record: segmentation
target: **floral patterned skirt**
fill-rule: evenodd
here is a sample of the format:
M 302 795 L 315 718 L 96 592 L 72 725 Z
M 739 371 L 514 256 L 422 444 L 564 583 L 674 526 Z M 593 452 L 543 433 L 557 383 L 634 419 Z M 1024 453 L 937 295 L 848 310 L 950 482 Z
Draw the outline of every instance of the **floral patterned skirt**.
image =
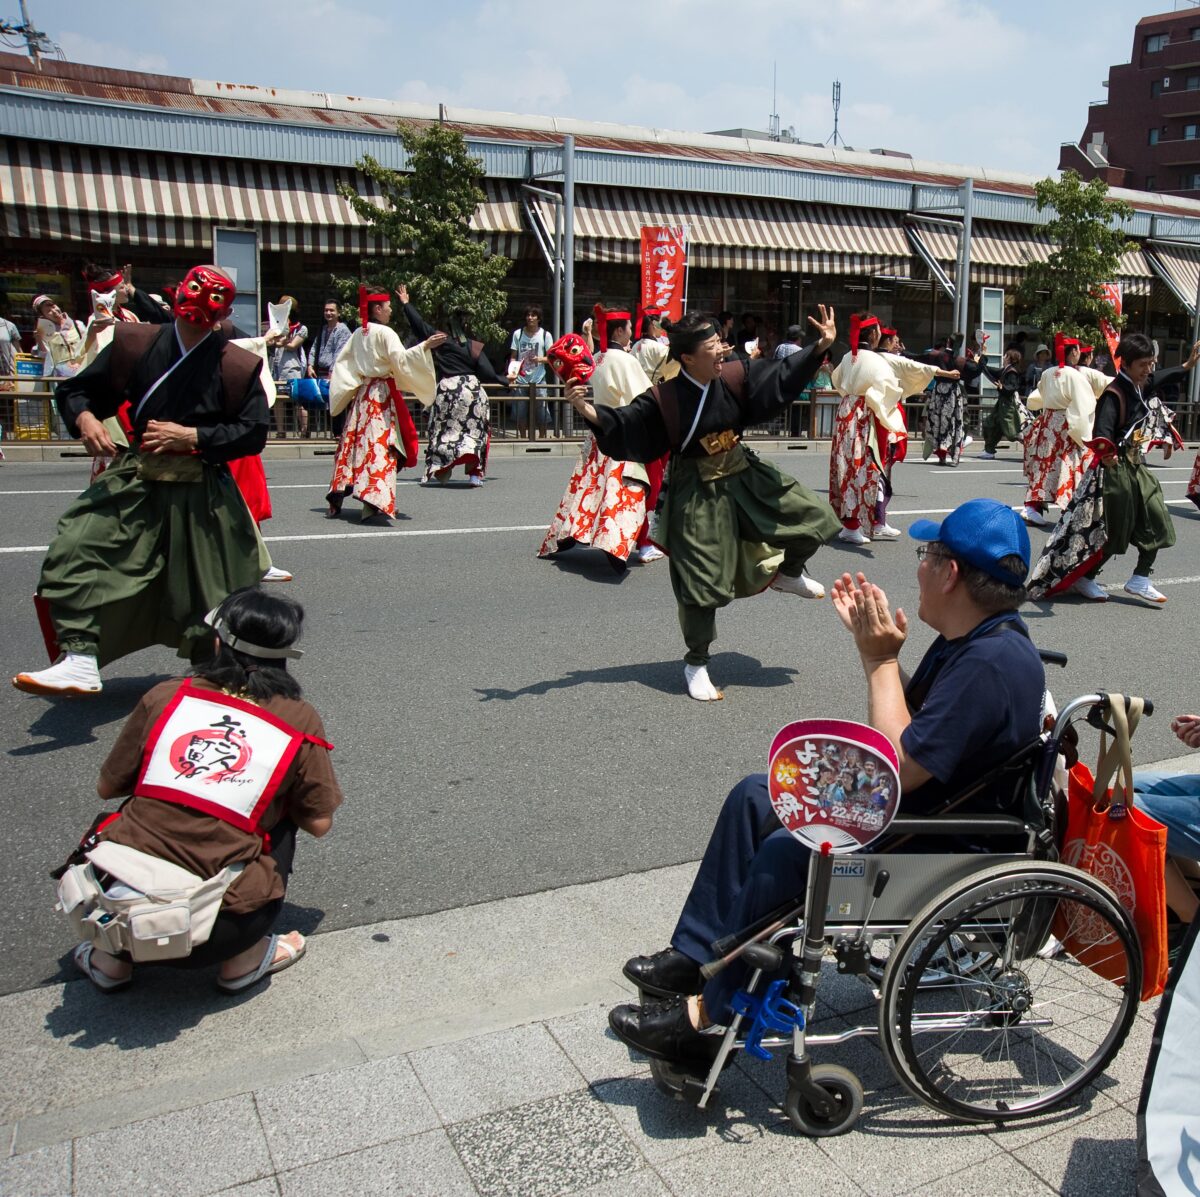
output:
M 1192 473 L 1187 487 L 1186 494 L 1190 498 L 1200 495 L 1200 454 L 1198 454 L 1195 460 Z
M 1072 440 L 1068 432 L 1067 415 L 1065 411 L 1042 411 L 1035 418 L 1026 433 L 1024 453 L 1024 470 L 1027 483 L 1026 504 L 1054 504 L 1064 509 L 1070 501 L 1083 475 L 1087 453 Z
M 549 556 L 572 543 L 600 549 L 619 561 L 626 561 L 636 544 L 646 517 L 646 488 L 638 483 L 626 483 L 623 476 L 625 463 L 614 460 L 599 451 L 591 432 L 584 437 L 580 458 L 538 553 L 539 557 Z
M 878 497 L 880 472 L 872 441 L 872 418 L 868 412 L 865 400 L 859 396 L 842 397 L 836 418 L 831 448 L 829 478 L 829 503 L 845 527 L 870 530 Z
M 408 464 L 404 449 L 405 444 L 415 445 L 415 431 L 406 405 L 394 395 L 389 379 L 373 379 L 361 387 L 346 409 L 346 418 L 335 461 L 335 467 L 327 498 L 330 503 L 338 503 L 347 494 L 391 517 L 396 512 L 396 474 L 401 464 Z
M 945 454 L 952 463 L 957 464 L 960 456 L 965 438 L 964 412 L 964 391 L 961 383 L 949 380 L 937 382 L 929 396 L 926 409 L 923 457 L 927 459 L 934 453 Z
M 485 475 L 489 444 L 489 410 L 487 398 L 477 378 L 470 375 L 458 375 L 439 380 L 429 419 L 429 438 L 422 481 L 429 482 L 437 473 L 462 463 L 469 474 Z

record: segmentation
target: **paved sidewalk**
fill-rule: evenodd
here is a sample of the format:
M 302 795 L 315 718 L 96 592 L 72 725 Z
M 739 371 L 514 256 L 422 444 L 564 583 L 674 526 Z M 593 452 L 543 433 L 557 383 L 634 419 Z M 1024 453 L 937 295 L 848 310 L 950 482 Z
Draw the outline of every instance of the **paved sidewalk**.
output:
M 653 1085 L 646 1067 L 607 1032 L 606 1009 L 628 993 L 618 969 L 628 954 L 664 944 L 695 869 L 689 865 L 313 937 L 306 960 L 248 997 L 218 996 L 208 974 L 144 969 L 131 991 L 106 997 L 82 979 L 0 998 L 0 1055 L 6 1071 L 0 1098 L 0 1195 L 169 1195 L 444 1194 L 520 1195 L 789 1194 L 796 1188 L 832 1194 L 1076 1194 L 1133 1192 L 1136 1108 L 1157 1002 L 1142 1006 L 1129 1038 L 1107 1073 L 1073 1108 L 1005 1130 L 955 1125 L 908 1096 L 893 1078 L 872 1038 L 819 1050 L 818 1059 L 847 1065 L 863 1079 L 867 1103 L 857 1129 L 840 1138 L 812 1141 L 796 1136 L 782 1115 L 783 1062 L 736 1061 L 711 1112 L 668 1101 Z M 874 1021 L 874 1003 L 863 984 L 828 970 L 819 991 L 818 1020 L 826 1028 Z M 1166 762 L 1172 771 L 1197 770 L 1196 757 Z

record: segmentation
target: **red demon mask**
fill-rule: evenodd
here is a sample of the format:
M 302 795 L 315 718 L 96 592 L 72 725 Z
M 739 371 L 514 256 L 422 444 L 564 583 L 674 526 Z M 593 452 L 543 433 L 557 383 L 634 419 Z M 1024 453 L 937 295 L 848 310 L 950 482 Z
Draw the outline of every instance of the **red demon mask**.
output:
M 230 316 L 236 291 L 235 285 L 229 277 L 213 265 L 200 265 L 192 268 L 176 290 L 174 315 L 191 323 L 204 327 L 209 327 Z
M 587 383 L 595 369 L 595 362 L 582 337 L 574 333 L 567 333 L 553 344 L 547 354 L 547 362 L 563 383 L 578 382 Z

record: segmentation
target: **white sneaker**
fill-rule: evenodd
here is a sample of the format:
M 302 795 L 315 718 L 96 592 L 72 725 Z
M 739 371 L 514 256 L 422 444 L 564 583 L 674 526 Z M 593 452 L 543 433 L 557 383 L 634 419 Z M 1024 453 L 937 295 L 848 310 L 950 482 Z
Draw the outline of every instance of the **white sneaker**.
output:
M 636 554 L 639 560 L 643 563 L 647 563 L 659 560 L 665 558 L 666 554 L 656 546 L 652 544 L 647 544 L 639 549 Z
M 901 531 L 893 526 L 885 523 L 883 524 L 877 524 L 872 527 L 871 540 L 898 540 L 901 536 Z
M 272 565 L 262 578 L 262 582 L 289 582 L 293 580 L 293 574 L 290 572 Z
M 1070 588 L 1070 593 L 1075 593 L 1093 602 L 1108 602 L 1108 593 L 1093 579 L 1086 576 L 1076 581 Z
M 689 696 L 697 701 L 718 701 L 723 699 L 723 694 L 714 686 L 709 677 L 706 666 L 699 666 L 685 665 L 684 673 Z
M 473 487 L 482 487 L 484 483 L 483 477 L 477 474 L 471 474 L 468 478 L 469 485 Z
M 44 695 L 79 695 L 100 693 L 102 687 L 96 656 L 66 652 L 61 655 L 53 665 L 41 671 L 17 674 L 12 680 L 14 687 L 28 693 Z
M 1126 593 L 1155 605 L 1164 605 L 1167 601 L 1167 597 L 1154 587 L 1148 577 L 1134 574 L 1124 586 Z
M 993 452 L 983 451 L 978 456 L 979 459 L 984 460 L 994 460 L 997 455 Z
M 843 527 L 838 534 L 838 540 L 855 545 L 864 545 L 870 543 L 871 538 L 862 532 L 861 528 L 851 529 Z
M 1025 523 L 1031 525 L 1039 527 L 1044 527 L 1049 525 L 1050 521 L 1033 507 L 1026 505 L 1018 505 L 1012 509 L 1017 512 Z
M 969 435 L 964 438 L 962 445 L 962 450 L 969 446 L 973 443 L 973 437 Z
M 793 577 L 777 574 L 775 578 L 770 585 L 771 589 L 785 593 L 813 599 L 823 599 L 825 595 L 825 588 L 803 573 L 798 577 Z

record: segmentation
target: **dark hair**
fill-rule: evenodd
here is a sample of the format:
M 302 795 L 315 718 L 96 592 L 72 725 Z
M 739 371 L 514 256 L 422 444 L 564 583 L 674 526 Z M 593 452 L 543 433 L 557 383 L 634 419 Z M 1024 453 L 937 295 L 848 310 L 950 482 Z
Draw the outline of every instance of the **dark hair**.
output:
M 622 328 L 628 327 L 632 333 L 632 321 L 630 317 L 626 317 L 606 320 L 606 327 L 605 329 L 607 341 L 612 342 L 614 332 Z
M 710 315 L 697 312 L 687 312 L 676 322 L 665 322 L 664 326 L 667 330 L 669 342 L 669 358 L 679 361 L 683 354 L 691 355 L 699 345 L 714 335 L 719 335 L 719 328 L 714 325 L 714 318 Z
M 333 305 L 338 308 L 340 314 L 340 302 L 335 298 L 326 298 L 322 304 L 322 310 L 329 305 Z
M 542 311 L 541 306 L 535 303 L 526 305 L 524 311 L 524 315 L 534 315 L 540 321 L 542 318 Z
M 792 324 L 786 327 L 785 336 L 785 340 L 791 342 L 799 341 L 804 336 L 804 327 L 798 324 Z
M 228 596 L 219 606 L 216 613 L 234 635 L 264 648 L 283 648 L 292 646 L 300 636 L 304 615 L 302 606 L 293 600 L 264 592 L 257 588 L 244 588 Z M 194 666 L 193 674 L 234 693 L 243 693 L 258 702 L 277 696 L 299 700 L 302 694 L 300 683 L 287 672 L 286 658 L 260 658 L 231 648 L 218 636 L 217 650 L 210 660 Z
M 741 317 L 743 325 L 748 321 L 753 321 L 757 327 L 759 320 L 758 316 L 750 312 L 744 312 Z
M 1140 333 L 1128 333 L 1123 335 L 1117 347 L 1116 356 L 1121 358 L 1123 364 L 1140 359 L 1155 357 L 1153 342 L 1145 335 Z
M 944 555 L 958 563 L 960 576 L 971 599 L 989 615 L 1017 609 L 1027 600 L 1027 591 L 1024 585 L 1014 587 L 995 578 L 981 569 L 965 561 L 939 542 Z M 1000 559 L 999 566 L 1017 576 L 1025 576 L 1028 568 L 1026 563 L 1019 555 L 1013 554 Z
M 727 321 L 731 321 L 735 318 L 733 312 L 724 309 L 723 311 L 719 312 L 717 317 L 718 325 L 723 324 Z
M 642 318 L 639 330 L 639 339 L 653 338 L 653 327 L 655 323 L 659 324 L 660 328 L 666 329 L 665 319 L 662 315 L 654 316 L 644 312 Z

